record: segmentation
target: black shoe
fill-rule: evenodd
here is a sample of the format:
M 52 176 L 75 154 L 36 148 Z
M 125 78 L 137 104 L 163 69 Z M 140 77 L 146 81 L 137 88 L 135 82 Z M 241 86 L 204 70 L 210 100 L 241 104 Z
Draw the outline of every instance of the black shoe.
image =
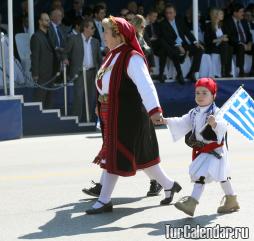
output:
M 96 201 L 100 203 L 103 205 L 103 206 L 99 208 L 95 209 L 96 208 L 93 208 L 86 210 L 86 212 L 88 215 L 95 214 L 99 214 L 105 212 L 112 212 L 113 210 L 113 206 L 111 200 L 110 202 L 106 204 L 98 200 Z
M 148 198 L 150 196 L 155 196 L 159 195 L 160 191 L 162 190 L 162 186 L 155 180 L 151 180 L 150 183 L 150 188 L 148 192 L 147 193 Z
M 186 84 L 185 83 L 183 76 L 180 74 L 181 75 L 177 75 L 176 78 L 177 82 L 182 85 Z
M 160 205 L 168 205 L 172 202 L 175 192 L 177 192 L 177 193 L 181 191 L 182 187 L 176 182 L 174 182 L 173 187 L 169 190 L 164 190 L 167 191 L 171 191 L 170 197 L 166 198 L 162 200 L 161 199 Z
M 191 82 L 196 83 L 197 80 L 194 73 L 190 73 L 185 77 L 191 81 Z
M 91 195 L 89 196 L 99 197 L 102 187 L 103 186 L 99 183 L 95 183 L 93 180 L 92 182 L 95 186 L 88 189 L 86 188 L 82 189 L 82 191 L 86 194 Z

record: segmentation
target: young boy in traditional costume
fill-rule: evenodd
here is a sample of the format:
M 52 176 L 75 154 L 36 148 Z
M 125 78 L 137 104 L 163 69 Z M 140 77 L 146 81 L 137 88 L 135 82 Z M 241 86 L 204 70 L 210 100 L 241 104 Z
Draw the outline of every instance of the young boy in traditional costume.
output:
M 231 184 L 229 170 L 229 164 L 227 156 L 228 152 L 226 140 L 227 126 L 226 122 L 221 118 L 215 117 L 219 110 L 214 101 L 216 97 L 217 89 L 217 83 L 211 78 L 200 78 L 195 85 L 195 99 L 197 106 L 181 117 L 165 118 L 163 123 L 167 125 L 175 142 L 185 135 L 185 143 L 193 149 L 192 158 L 192 162 L 189 168 L 189 172 L 191 180 L 194 184 L 193 190 L 191 195 L 183 198 L 174 204 L 176 208 L 193 217 L 197 205 L 203 192 L 206 183 L 213 181 L 219 182 L 225 194 L 225 201 L 223 205 L 218 208 L 217 213 L 227 213 L 239 210 L 239 205 L 237 201 L 237 198 Z

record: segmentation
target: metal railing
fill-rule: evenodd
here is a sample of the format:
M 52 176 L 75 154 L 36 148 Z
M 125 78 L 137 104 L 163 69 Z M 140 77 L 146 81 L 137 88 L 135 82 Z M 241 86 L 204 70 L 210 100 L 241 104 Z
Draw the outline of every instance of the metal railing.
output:
M 7 95 L 8 95 L 7 85 L 6 70 L 5 54 L 5 46 L 4 48 L 5 37 L 4 33 L 1 32 L 1 55 L 2 65 L 1 69 L 2 71 L 2 75 L 4 90 L 4 94 Z

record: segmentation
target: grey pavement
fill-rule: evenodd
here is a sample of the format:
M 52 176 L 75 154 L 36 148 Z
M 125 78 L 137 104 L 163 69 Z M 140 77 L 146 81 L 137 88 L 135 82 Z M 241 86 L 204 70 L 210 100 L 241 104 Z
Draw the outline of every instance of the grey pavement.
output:
M 113 193 L 114 212 L 91 216 L 85 215 L 85 210 L 91 207 L 95 200 L 81 192 L 82 187 L 90 187 L 90 180 L 99 181 L 101 170 L 98 166 L 91 163 L 101 144 L 101 137 L 100 133 L 29 138 L 17 140 L 0 142 L 0 241 L 32 240 L 81 241 L 97 240 L 102 241 L 144 241 L 169 240 L 165 234 L 168 227 L 191 227 L 197 234 L 199 225 L 203 227 L 209 227 L 214 229 L 220 227 L 242 227 L 245 232 L 249 231 L 250 240 L 254 240 L 254 145 L 234 130 L 229 129 L 229 143 L 232 174 L 232 182 L 241 207 L 240 212 L 224 215 L 218 215 L 216 211 L 223 196 L 219 183 L 214 183 L 207 185 L 193 218 L 189 217 L 172 206 L 159 206 L 159 201 L 164 198 L 162 192 L 160 196 L 147 198 L 146 193 L 149 187 L 149 181 L 146 175 L 141 171 L 134 177 L 120 178 Z M 167 129 L 158 129 L 157 134 L 159 142 L 162 165 L 169 176 L 177 181 L 183 186 L 183 190 L 175 196 L 174 201 L 183 196 L 190 195 L 192 188 L 188 174 L 188 167 L 191 161 L 191 151 L 182 140 L 173 144 Z

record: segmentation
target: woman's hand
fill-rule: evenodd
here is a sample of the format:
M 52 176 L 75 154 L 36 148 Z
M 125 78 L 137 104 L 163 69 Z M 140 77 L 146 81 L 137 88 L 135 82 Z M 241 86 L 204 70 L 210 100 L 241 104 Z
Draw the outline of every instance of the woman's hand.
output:
M 164 124 L 163 119 L 162 113 L 158 112 L 155 113 L 150 117 L 152 121 L 155 125 L 160 125 Z
M 207 120 L 207 123 L 213 128 L 215 128 L 217 124 L 216 119 L 215 121 L 215 116 L 214 115 L 210 115 Z

